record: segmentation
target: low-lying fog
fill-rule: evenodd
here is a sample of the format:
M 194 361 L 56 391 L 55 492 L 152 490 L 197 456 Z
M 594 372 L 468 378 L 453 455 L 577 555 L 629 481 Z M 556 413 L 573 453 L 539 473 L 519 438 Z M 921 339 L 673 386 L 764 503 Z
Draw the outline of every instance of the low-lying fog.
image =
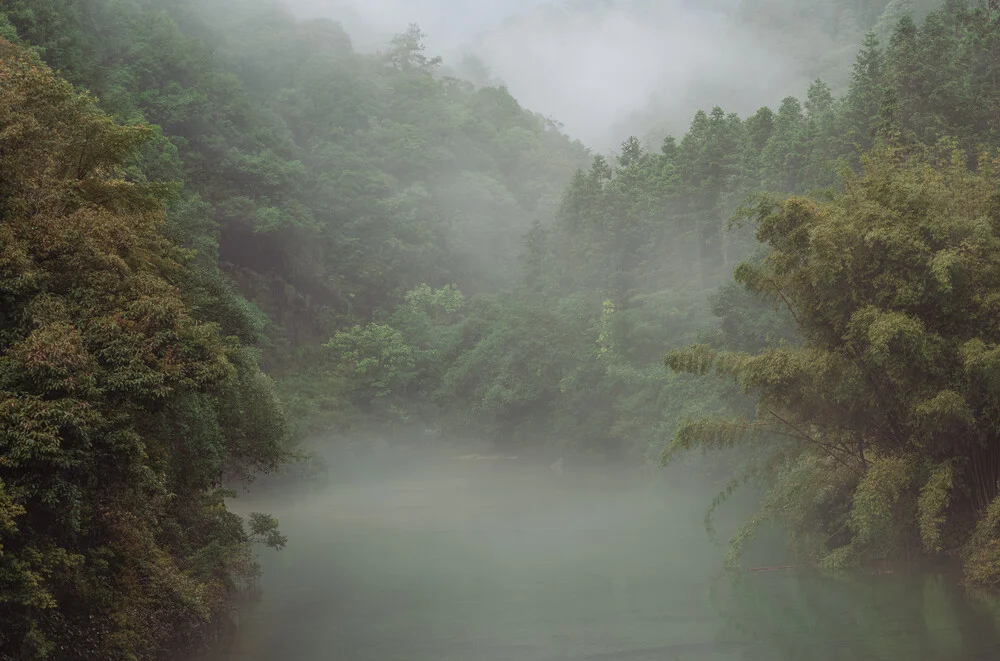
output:
M 745 572 L 737 583 L 721 573 L 723 550 L 709 543 L 702 520 L 713 493 L 701 472 L 682 467 L 652 477 L 613 468 L 585 469 L 567 463 L 559 475 L 544 462 L 498 458 L 439 456 L 428 460 L 345 469 L 328 487 L 243 497 L 236 509 L 275 513 L 290 544 L 281 552 L 264 551 L 261 602 L 242 614 L 239 632 L 208 659 L 217 661 L 561 661 L 594 659 L 751 660 L 803 661 L 919 658 L 923 661 L 970 659 L 996 646 L 996 634 L 986 620 L 971 620 L 962 598 L 939 575 L 897 573 L 832 580 L 793 570 Z M 757 549 L 751 564 L 781 564 L 785 559 L 773 550 Z M 724 518 L 723 528 L 752 504 L 736 502 Z
M 244 615 L 243 632 L 226 658 L 253 660 L 447 661 L 612 658 L 621 652 L 668 647 L 676 654 L 692 645 L 692 659 L 700 658 L 719 632 L 707 587 L 720 568 L 720 550 L 709 545 L 702 524 L 705 500 L 632 472 L 567 468 L 559 475 L 546 464 L 504 458 L 442 457 L 434 461 L 381 469 L 319 491 L 288 494 L 276 500 L 242 499 L 239 509 L 265 508 L 278 517 L 290 541 L 285 551 L 265 553 L 264 600 L 251 615 Z

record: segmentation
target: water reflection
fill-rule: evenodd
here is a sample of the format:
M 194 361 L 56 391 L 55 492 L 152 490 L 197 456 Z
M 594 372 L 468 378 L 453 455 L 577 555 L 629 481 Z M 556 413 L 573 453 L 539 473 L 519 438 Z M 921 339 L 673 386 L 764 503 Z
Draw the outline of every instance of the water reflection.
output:
M 987 595 L 969 596 L 947 575 L 903 570 L 875 576 L 829 578 L 798 570 L 741 574 L 735 581 L 720 573 L 722 550 L 709 544 L 701 521 L 711 493 L 699 488 L 697 475 L 653 482 L 602 472 L 554 477 L 547 467 L 445 465 L 397 474 L 244 506 L 265 507 L 279 516 L 291 541 L 286 551 L 264 555 L 263 599 L 243 616 L 235 638 L 199 661 L 560 661 L 564 660 L 787 661 L 959 661 L 1000 658 L 997 599 Z M 762 555 L 782 561 L 768 548 Z
M 898 569 L 889 574 L 829 577 L 799 571 L 741 575 L 727 581 L 714 600 L 724 624 L 722 637 L 746 642 L 741 659 L 748 661 L 841 661 L 845 659 L 864 661 L 892 661 L 915 659 L 923 661 L 953 661 L 1000 658 L 1000 640 L 997 627 L 998 601 L 994 594 L 970 593 L 960 586 L 955 575 L 913 569 Z

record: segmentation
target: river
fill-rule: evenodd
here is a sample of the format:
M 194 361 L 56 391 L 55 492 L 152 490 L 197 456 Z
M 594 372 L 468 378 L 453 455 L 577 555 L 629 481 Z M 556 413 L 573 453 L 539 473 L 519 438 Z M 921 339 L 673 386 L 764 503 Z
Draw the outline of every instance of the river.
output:
M 735 578 L 720 572 L 723 550 L 709 542 L 702 520 L 712 493 L 698 487 L 698 475 L 645 477 L 609 470 L 552 472 L 547 466 L 506 459 L 447 459 L 352 480 L 334 480 L 332 487 L 245 498 L 239 509 L 264 509 L 277 516 L 290 544 L 283 550 L 260 553 L 265 573 L 259 603 L 242 613 L 238 632 L 209 655 L 186 661 L 559 661 L 582 660 L 769 661 L 959 661 L 1000 658 L 1000 606 L 993 596 L 968 594 L 948 575 L 900 568 L 890 573 L 829 577 L 807 570 L 746 572 Z

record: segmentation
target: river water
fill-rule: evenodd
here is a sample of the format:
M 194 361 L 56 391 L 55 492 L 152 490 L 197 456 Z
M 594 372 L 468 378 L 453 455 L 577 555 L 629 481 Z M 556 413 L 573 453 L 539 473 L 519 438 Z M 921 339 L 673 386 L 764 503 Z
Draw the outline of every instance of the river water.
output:
M 913 571 L 831 577 L 804 570 L 745 572 L 735 578 L 720 571 L 723 550 L 709 542 L 702 520 L 712 492 L 699 488 L 699 475 L 646 477 L 609 471 L 554 471 L 508 459 L 451 459 L 354 480 L 334 480 L 334 487 L 244 499 L 237 509 L 263 509 L 277 516 L 290 542 L 285 550 L 260 553 L 265 572 L 259 602 L 242 613 L 238 633 L 198 661 L 559 661 L 582 660 L 771 661 L 959 661 L 1000 658 L 1000 607 L 993 596 L 968 594 L 946 575 Z M 781 564 L 785 559 L 757 549 L 762 564 Z

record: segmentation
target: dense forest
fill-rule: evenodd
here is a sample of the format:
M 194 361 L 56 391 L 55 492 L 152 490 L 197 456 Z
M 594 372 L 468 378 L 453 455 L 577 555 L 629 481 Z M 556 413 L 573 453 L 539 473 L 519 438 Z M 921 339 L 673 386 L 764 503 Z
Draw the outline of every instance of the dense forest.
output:
M 841 0 L 826 3 L 743 0 L 733 19 L 783 33 L 791 52 L 818 26 L 837 23 L 838 55 L 813 67 L 835 77 L 744 117 L 717 107 L 696 113 L 686 134 L 651 145 L 631 136 L 614 153 L 594 154 L 550 119 L 522 107 L 506 88 L 468 82 L 427 51 L 415 25 L 372 54 L 356 51 L 339 23 L 296 19 L 275 0 L 7 0 L 0 10 L 0 659 L 153 659 L 199 644 L 241 583 L 255 576 L 254 545 L 284 546 L 277 520 L 260 512 L 243 521 L 224 506 L 228 487 L 302 461 L 303 447 L 365 436 L 399 444 L 429 430 L 436 438 L 487 439 L 501 449 L 583 461 L 668 462 L 698 449 L 725 451 L 723 497 L 748 484 L 763 489 L 762 509 L 733 540 L 732 561 L 764 521 L 779 522 L 802 559 L 831 568 L 914 555 L 960 558 L 970 584 L 1000 585 L 1000 339 L 995 322 L 1000 311 L 1000 12 L 992 2 L 949 0 L 938 8 L 903 1 Z

